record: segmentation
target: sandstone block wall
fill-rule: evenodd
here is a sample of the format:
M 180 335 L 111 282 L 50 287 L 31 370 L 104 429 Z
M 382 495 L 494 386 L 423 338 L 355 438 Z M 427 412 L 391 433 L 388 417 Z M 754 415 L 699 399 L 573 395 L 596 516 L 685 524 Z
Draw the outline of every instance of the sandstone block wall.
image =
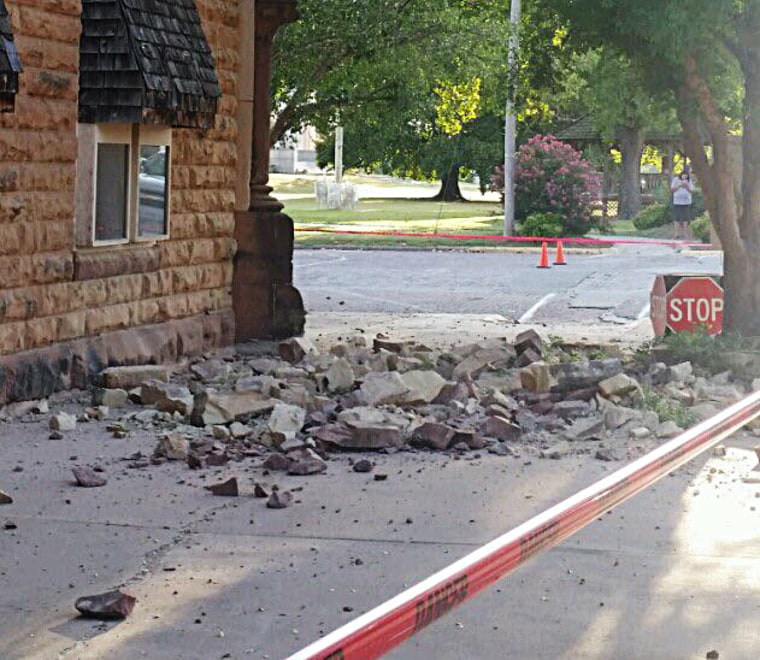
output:
M 239 41 L 237 0 L 197 0 L 206 35 L 213 50 L 223 94 L 213 130 L 177 129 L 173 130 L 171 212 L 171 239 L 126 247 L 75 249 L 75 170 L 77 151 L 78 46 L 81 8 L 79 0 L 7 0 L 17 45 L 24 66 L 14 113 L 0 114 L 0 357 L 51 345 L 210 314 L 224 317 L 224 328 L 231 327 L 232 260 L 235 250 L 233 213 L 235 205 L 237 80 Z M 231 340 L 230 331 L 211 333 L 215 342 Z

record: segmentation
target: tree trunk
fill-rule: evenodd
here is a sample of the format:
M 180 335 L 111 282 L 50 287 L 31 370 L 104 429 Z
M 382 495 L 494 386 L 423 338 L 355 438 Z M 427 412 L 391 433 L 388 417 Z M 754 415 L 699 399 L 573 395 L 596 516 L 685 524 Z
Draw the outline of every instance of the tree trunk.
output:
M 622 157 L 622 178 L 620 184 L 618 218 L 623 219 L 631 219 L 638 215 L 642 207 L 640 187 L 640 171 L 641 161 L 644 145 L 644 138 L 643 131 L 639 128 L 622 127 L 620 131 L 619 145 Z
M 757 251 L 760 247 L 760 72 L 760 50 L 750 66 L 745 68 L 745 117 L 740 167 L 738 149 L 732 148 L 729 128 L 722 113 L 704 80 L 700 77 L 693 59 L 687 58 L 685 69 L 685 86 L 676 89 L 679 106 L 678 115 L 684 131 L 685 147 L 697 174 L 711 219 L 724 250 L 724 274 L 725 306 L 723 318 L 724 333 L 733 333 L 748 337 L 760 337 L 760 259 Z M 692 108 L 698 109 L 700 121 L 709 134 L 712 150 L 712 163 L 707 159 L 697 117 Z
M 432 200 L 439 201 L 452 202 L 463 201 L 464 199 L 459 186 L 459 175 L 460 165 L 456 163 L 451 165 L 448 171 L 441 176 L 441 187 L 439 191 Z

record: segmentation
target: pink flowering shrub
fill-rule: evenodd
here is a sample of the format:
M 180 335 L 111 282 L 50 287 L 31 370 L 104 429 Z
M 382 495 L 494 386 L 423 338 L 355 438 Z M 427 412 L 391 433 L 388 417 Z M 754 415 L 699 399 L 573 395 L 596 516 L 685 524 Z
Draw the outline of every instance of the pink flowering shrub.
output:
M 516 158 L 515 181 L 515 200 L 517 220 L 524 220 L 532 214 L 551 214 L 562 226 L 564 235 L 585 235 L 595 223 L 591 214 L 591 203 L 599 197 L 601 184 L 600 177 L 594 171 L 590 162 L 586 160 L 571 146 L 550 135 L 537 135 L 520 147 Z M 497 168 L 492 181 L 492 188 L 503 191 L 503 168 Z

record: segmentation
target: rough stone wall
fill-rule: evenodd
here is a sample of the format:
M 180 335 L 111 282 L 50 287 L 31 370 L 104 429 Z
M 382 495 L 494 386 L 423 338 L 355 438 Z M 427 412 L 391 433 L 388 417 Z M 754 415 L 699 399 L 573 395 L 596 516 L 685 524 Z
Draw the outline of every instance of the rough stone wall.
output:
M 238 2 L 223 0 L 198 0 L 198 8 L 214 55 L 223 92 L 215 127 L 211 130 L 175 129 L 173 135 L 171 211 L 171 239 L 148 246 L 75 250 L 75 188 L 78 46 L 81 7 L 79 0 L 7 0 L 18 48 L 25 70 L 21 77 L 15 113 L 0 114 L 0 357 L 80 338 L 217 312 L 229 321 L 231 306 L 232 259 L 234 252 L 234 209 L 238 23 Z

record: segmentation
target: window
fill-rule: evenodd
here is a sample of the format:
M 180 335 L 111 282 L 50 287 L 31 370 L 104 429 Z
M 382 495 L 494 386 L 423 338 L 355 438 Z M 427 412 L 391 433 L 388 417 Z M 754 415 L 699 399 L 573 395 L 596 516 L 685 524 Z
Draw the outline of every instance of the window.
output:
M 98 246 L 164 239 L 169 236 L 169 216 L 171 129 L 153 126 L 120 124 L 80 124 L 78 128 L 79 146 L 79 159 L 77 165 L 77 245 L 82 246 Z

